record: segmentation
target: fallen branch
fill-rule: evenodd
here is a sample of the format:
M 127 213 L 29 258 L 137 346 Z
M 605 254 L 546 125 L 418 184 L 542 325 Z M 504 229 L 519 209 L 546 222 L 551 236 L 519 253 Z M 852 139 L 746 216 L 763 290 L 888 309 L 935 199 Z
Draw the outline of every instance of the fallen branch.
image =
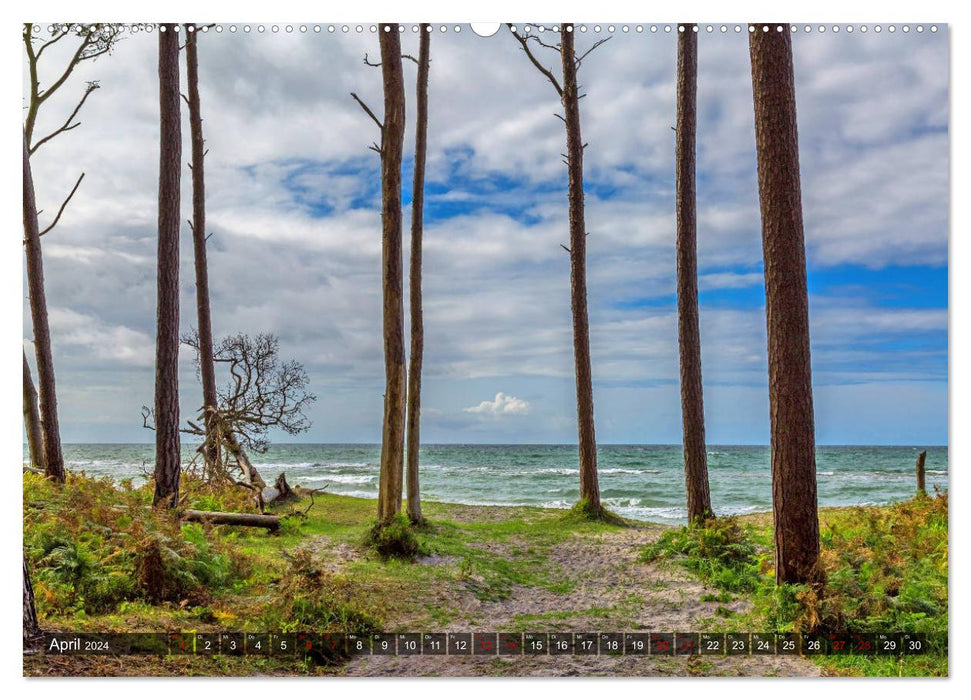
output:
M 279 529 L 280 518 L 276 516 L 257 514 L 191 510 L 185 510 L 180 513 L 181 518 L 186 521 L 220 525 L 263 527 L 270 531 L 275 531 Z

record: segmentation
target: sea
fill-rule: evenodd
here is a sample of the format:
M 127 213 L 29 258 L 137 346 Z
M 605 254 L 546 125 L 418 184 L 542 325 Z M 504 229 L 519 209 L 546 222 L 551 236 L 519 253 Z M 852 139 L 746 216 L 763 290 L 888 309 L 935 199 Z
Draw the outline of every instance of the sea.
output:
M 424 445 L 420 452 L 420 479 L 423 500 L 476 505 L 523 505 L 567 509 L 579 499 L 578 453 L 574 445 L 452 445 Z M 915 462 L 919 452 L 926 449 L 927 491 L 948 489 L 948 447 L 904 446 L 817 446 L 818 502 L 822 506 L 878 505 L 911 498 L 915 489 Z M 686 522 L 682 449 L 677 445 L 599 445 L 598 450 L 599 482 L 603 502 L 612 510 L 630 519 L 671 524 Z M 283 471 L 290 483 L 325 489 L 330 493 L 369 498 L 377 497 L 380 444 L 272 444 L 266 453 L 250 455 L 268 484 Z M 768 446 L 710 446 L 707 453 L 712 504 L 717 515 L 745 514 L 771 510 L 770 452 Z M 68 470 L 118 480 L 131 477 L 136 484 L 144 480 L 152 467 L 154 444 L 64 444 L 63 449 Z M 195 446 L 183 445 L 185 461 L 191 459 Z

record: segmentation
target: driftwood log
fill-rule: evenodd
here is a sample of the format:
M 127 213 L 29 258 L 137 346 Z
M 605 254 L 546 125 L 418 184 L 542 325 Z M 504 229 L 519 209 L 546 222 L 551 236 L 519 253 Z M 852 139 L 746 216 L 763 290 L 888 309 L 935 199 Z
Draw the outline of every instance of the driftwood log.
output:
M 207 524 L 258 527 L 263 527 L 270 531 L 278 530 L 280 523 L 280 517 L 271 515 L 197 510 L 187 509 L 185 510 L 177 510 L 176 512 L 182 520 Z M 114 506 L 116 510 L 127 510 L 126 506 L 118 505 Z M 144 506 L 149 509 L 153 506 Z
M 183 520 L 218 525 L 248 526 L 265 528 L 270 531 L 275 531 L 279 528 L 280 518 L 276 516 L 256 514 L 191 510 L 180 511 L 180 516 Z

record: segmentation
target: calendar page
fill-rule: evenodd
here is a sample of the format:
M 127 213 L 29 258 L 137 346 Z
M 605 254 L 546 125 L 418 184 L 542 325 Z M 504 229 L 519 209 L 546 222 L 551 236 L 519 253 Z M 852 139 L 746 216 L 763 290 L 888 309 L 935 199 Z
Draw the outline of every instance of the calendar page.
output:
M 948 676 L 950 27 L 934 22 L 699 22 L 371 22 L 25 23 L 22 30 L 23 334 L 23 676 L 682 677 Z

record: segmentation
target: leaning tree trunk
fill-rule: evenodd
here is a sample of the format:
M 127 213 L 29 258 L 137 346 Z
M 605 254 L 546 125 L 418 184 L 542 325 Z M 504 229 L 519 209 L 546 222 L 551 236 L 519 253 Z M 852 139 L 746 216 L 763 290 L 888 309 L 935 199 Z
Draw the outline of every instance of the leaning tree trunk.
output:
M 206 239 L 204 159 L 205 151 L 202 127 L 201 106 L 198 84 L 197 27 L 186 24 L 186 55 L 188 104 L 191 139 L 193 214 L 192 228 L 197 302 L 199 365 L 203 391 L 205 442 L 202 451 L 205 462 L 210 470 L 219 464 L 219 441 L 216 434 L 217 410 L 218 403 L 214 365 Z
M 791 36 L 787 24 L 781 32 L 760 30 L 750 33 L 750 42 L 763 247 L 767 321 L 773 505 L 774 514 L 776 582 L 797 583 L 818 582 L 819 534 L 810 351 L 806 258 L 802 214 Z
M 414 524 L 422 521 L 419 482 L 420 414 L 421 379 L 423 355 L 422 266 L 423 207 L 425 167 L 427 144 L 427 100 L 430 33 L 428 24 L 421 24 L 416 95 L 416 144 L 415 148 L 411 232 L 410 289 L 411 352 L 408 376 L 407 417 L 407 502 L 408 516 Z
M 181 463 L 179 423 L 178 355 L 179 351 L 179 244 L 181 145 L 179 65 L 179 39 L 173 23 L 160 26 L 159 37 L 160 158 L 158 200 L 157 331 L 155 396 L 156 451 L 154 505 L 177 506 Z
M 43 459 L 46 476 L 62 484 L 66 477 L 64 467 L 59 429 L 53 360 L 44 279 L 43 262 L 34 190 L 26 134 L 23 140 L 23 216 L 29 300 L 34 336 L 39 389 L 39 410 L 43 443 Z
M 685 24 L 678 41 L 677 123 L 676 138 L 677 277 L 680 367 L 684 462 L 688 517 L 689 522 L 707 519 L 712 516 L 706 452 L 698 300 L 696 219 L 696 102 L 697 80 L 697 35 L 692 24 Z
M 23 558 L 23 644 L 25 648 L 33 646 L 34 642 L 41 634 L 35 603 L 35 598 L 28 571 L 25 555 Z
M 23 409 L 26 433 L 28 443 L 30 466 L 34 469 L 43 471 L 44 467 L 43 442 L 40 418 L 38 407 L 38 396 L 33 383 L 29 366 L 25 351 L 23 351 Z
M 384 93 L 384 118 L 381 143 L 382 191 L 383 324 L 386 382 L 384 406 L 378 511 L 378 520 L 387 521 L 401 511 L 405 431 L 406 371 L 403 332 L 403 293 L 401 195 L 401 170 L 405 120 L 403 80 L 398 24 L 382 24 L 379 32 Z
M 594 516 L 602 512 L 598 480 L 593 394 L 586 284 L 586 235 L 584 213 L 583 172 L 583 147 L 580 125 L 579 100 L 574 45 L 574 31 L 566 31 L 569 25 L 563 24 L 560 31 L 563 74 L 562 102 L 565 115 L 569 180 L 569 212 L 571 279 L 571 306 L 573 321 L 578 424 L 580 483 L 580 497 Z

